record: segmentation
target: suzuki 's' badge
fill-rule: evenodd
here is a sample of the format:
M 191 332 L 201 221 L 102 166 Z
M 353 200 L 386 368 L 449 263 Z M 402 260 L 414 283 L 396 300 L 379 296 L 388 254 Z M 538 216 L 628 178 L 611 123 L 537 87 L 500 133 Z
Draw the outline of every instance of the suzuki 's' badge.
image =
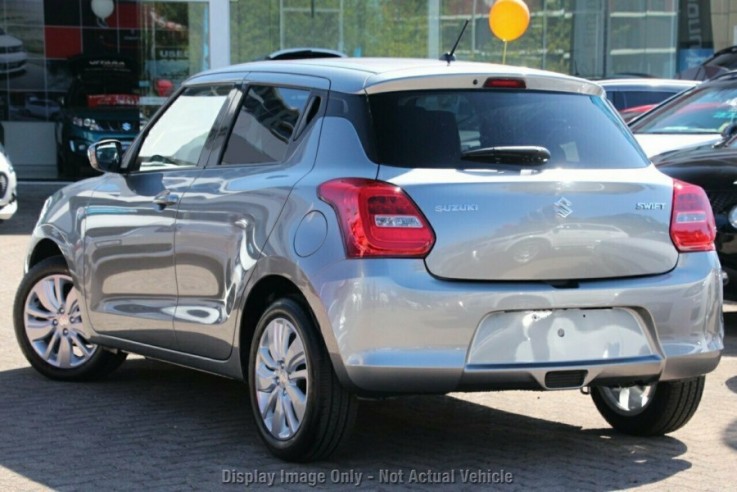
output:
M 561 197 L 554 205 L 555 206 L 556 214 L 562 218 L 568 217 L 573 211 L 571 208 L 572 203 L 567 199 L 565 197 Z
M 133 128 L 132 127 L 131 123 L 127 122 L 124 122 L 122 125 L 122 129 L 125 131 L 129 131 Z

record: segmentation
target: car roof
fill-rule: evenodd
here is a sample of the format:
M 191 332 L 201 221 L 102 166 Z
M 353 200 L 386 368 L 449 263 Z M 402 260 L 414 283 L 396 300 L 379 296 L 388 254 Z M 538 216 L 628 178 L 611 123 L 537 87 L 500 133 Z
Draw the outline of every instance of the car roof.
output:
M 264 61 L 252 62 L 211 70 L 194 76 L 184 83 L 189 85 L 221 78 L 231 79 L 236 75 L 244 75 L 251 72 L 265 72 L 320 77 L 331 80 L 331 89 L 348 93 L 366 92 L 371 93 L 398 90 L 478 87 L 489 77 L 525 79 L 527 89 L 551 90 L 596 95 L 603 95 L 601 87 L 591 81 L 557 73 L 522 67 L 484 63 L 455 61 L 449 64 L 445 60 L 401 58 L 316 58 L 311 59 Z

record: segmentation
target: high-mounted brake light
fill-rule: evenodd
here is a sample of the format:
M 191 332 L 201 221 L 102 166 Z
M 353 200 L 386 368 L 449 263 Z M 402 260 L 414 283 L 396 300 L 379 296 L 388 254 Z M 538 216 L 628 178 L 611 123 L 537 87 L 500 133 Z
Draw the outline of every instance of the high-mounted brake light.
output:
M 484 88 L 501 88 L 518 89 L 522 89 L 526 88 L 526 83 L 523 79 L 507 78 L 487 78 L 484 84 Z
M 677 249 L 681 252 L 708 251 L 714 250 L 714 240 L 716 236 L 716 230 L 715 221 L 711 207 L 705 192 L 701 187 L 674 179 L 673 206 L 670 229 L 671 238 Z
M 435 242 L 435 235 L 423 214 L 407 194 L 397 186 L 384 182 L 360 178 L 345 178 L 328 181 L 320 185 L 318 191 L 319 197 L 333 207 L 338 217 L 348 258 L 377 257 L 405 257 L 422 258 L 428 254 Z

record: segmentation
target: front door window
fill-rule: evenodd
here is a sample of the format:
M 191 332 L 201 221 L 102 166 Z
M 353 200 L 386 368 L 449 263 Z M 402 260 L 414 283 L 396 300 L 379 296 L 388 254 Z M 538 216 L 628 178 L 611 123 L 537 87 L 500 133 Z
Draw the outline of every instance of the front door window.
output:
M 231 90 L 231 86 L 197 86 L 188 88 L 174 101 L 148 132 L 141 147 L 136 163 L 140 171 L 160 170 L 168 168 L 195 167 L 198 162 L 209 133 Z

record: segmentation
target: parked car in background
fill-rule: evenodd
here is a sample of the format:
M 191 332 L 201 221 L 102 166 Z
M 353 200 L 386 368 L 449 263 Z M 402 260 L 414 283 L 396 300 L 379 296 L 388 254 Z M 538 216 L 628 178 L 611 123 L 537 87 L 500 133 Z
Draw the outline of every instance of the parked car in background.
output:
M 703 81 L 711 79 L 733 70 L 737 70 L 737 46 L 731 46 L 717 52 L 698 66 L 690 68 L 676 75 L 678 79 Z
M 8 34 L 4 29 L 0 28 L 0 73 L 10 74 L 24 71 L 28 56 L 23 47 L 23 42 L 19 39 Z
M 723 269 L 729 277 L 727 292 L 732 299 L 737 293 L 737 135 L 733 135 L 715 144 L 708 144 L 669 152 L 653 157 L 653 161 L 660 171 L 674 178 L 694 184 L 703 188 L 707 194 L 714 214 L 717 231 L 715 245 Z
M 9 158 L 8 158 L 2 145 L 0 143 L 0 222 L 10 219 L 15 213 L 18 205 L 17 198 L 17 177 Z
M 626 79 L 610 79 L 600 80 L 596 82 L 605 89 L 607 97 L 623 117 L 626 122 L 650 109 L 661 102 L 685 90 L 698 85 L 699 81 L 646 78 L 630 78 Z
M 714 248 L 714 220 L 704 190 L 660 174 L 643 155 L 596 83 L 549 72 L 491 64 L 407 59 L 327 58 L 313 60 L 256 62 L 210 71 L 187 80 L 126 151 L 115 139 L 94 144 L 89 151 L 92 166 L 106 174 L 64 187 L 47 201 L 33 233 L 24 276 L 13 305 L 16 337 L 31 366 L 52 379 L 77 380 L 102 376 L 120 366 L 128 351 L 246 381 L 257 432 L 271 452 L 286 460 L 308 461 L 328 457 L 348 435 L 356 412 L 357 397 L 511 389 L 556 390 L 589 388 L 596 408 L 615 429 L 634 435 L 663 435 L 684 426 L 699 406 L 706 374 L 718 365 L 723 345 L 721 269 Z M 526 238 L 546 239 L 550 246 L 515 257 L 515 245 Z
M 638 118 L 631 121 L 629 125 L 640 145 L 649 157 L 668 151 L 702 144 L 715 143 L 721 140 L 725 132 L 732 132 L 731 128 L 737 121 L 737 72 L 732 72 L 700 84 L 677 95 Z
M 58 118 L 60 114 L 61 107 L 59 103 L 53 100 L 31 96 L 26 99 L 25 102 L 24 109 L 26 113 L 37 118 L 54 120 Z

